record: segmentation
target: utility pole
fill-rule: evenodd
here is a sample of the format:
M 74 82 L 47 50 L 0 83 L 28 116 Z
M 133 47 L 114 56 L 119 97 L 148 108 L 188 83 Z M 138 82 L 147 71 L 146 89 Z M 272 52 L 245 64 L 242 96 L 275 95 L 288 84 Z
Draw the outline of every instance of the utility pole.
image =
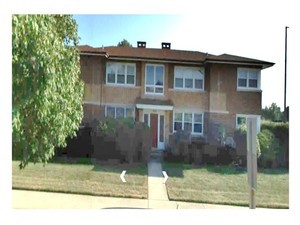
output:
M 286 26 L 285 29 L 285 69 L 284 74 L 285 78 L 284 83 L 284 120 L 286 123 L 288 115 L 287 116 L 288 111 L 287 113 L 286 102 L 286 88 L 287 72 L 287 29 L 290 27 Z

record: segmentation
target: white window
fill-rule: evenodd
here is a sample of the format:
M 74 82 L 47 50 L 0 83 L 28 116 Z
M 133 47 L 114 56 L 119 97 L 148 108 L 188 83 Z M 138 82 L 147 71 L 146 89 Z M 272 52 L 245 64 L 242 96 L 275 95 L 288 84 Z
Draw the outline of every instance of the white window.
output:
M 247 118 L 253 118 L 253 117 L 257 118 L 257 130 L 258 134 L 260 132 L 261 116 L 259 115 L 251 115 L 241 114 L 237 114 L 236 117 L 236 128 L 238 128 L 242 126 L 246 126 L 247 120 Z
M 150 94 L 164 95 L 164 66 L 162 65 L 157 65 L 148 64 L 146 65 L 145 88 L 145 93 Z
M 240 68 L 238 68 L 237 83 L 237 89 L 240 90 L 260 90 L 260 70 L 258 69 Z
M 174 69 L 174 89 L 196 90 L 204 90 L 204 68 L 192 67 L 182 67 L 176 66 Z
M 173 132 L 179 131 L 180 130 L 184 130 L 192 133 L 193 134 L 203 134 L 203 113 L 200 113 L 174 112 L 173 117 Z
M 106 66 L 106 83 L 109 84 L 123 85 L 130 86 L 135 86 L 136 68 L 135 64 L 126 63 L 122 63 L 109 62 Z
M 135 118 L 135 111 L 134 107 L 115 106 L 113 106 L 107 105 L 105 108 L 105 116 L 108 117 L 119 119 L 122 118 Z

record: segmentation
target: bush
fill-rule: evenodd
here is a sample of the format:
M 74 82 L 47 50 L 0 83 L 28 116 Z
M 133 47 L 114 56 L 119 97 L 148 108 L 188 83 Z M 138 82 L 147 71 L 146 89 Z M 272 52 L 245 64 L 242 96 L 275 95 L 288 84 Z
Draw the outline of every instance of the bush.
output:
M 262 130 L 266 129 L 271 131 L 272 133 L 276 135 L 283 134 L 288 134 L 289 132 L 289 123 L 277 122 L 273 122 L 265 120 L 262 120 L 261 126 L 261 130 Z
M 97 159 L 111 159 L 109 158 L 119 159 L 122 161 L 130 162 L 137 161 L 142 161 L 146 162 L 148 160 L 149 152 L 151 146 L 151 142 L 150 129 L 145 124 L 140 122 L 135 122 L 132 118 L 120 119 L 107 118 L 107 119 L 102 121 L 93 123 L 92 136 L 92 140 L 94 147 L 94 157 Z
M 263 120 L 261 126 L 262 133 L 266 130 L 270 131 L 273 135 L 271 139 L 275 139 L 273 140 L 272 149 L 273 147 L 275 152 L 273 155 L 275 154 L 275 156 L 271 155 L 270 160 L 273 159 L 273 162 L 269 161 L 269 164 L 273 164 L 273 168 L 275 166 L 283 166 L 288 167 L 289 161 L 289 125 L 288 123 L 276 122 L 267 121 Z M 267 162 L 263 161 L 264 165 L 265 164 Z
M 245 124 L 236 129 L 236 130 L 235 134 L 235 141 L 240 148 L 243 150 L 237 151 L 238 155 L 247 155 L 247 128 Z M 259 139 L 257 134 L 256 142 L 257 146 L 257 157 L 258 159 L 261 155 L 261 147 Z M 238 140 L 236 140 L 236 139 L 240 139 Z
M 276 161 L 276 156 L 282 152 L 282 147 L 279 142 L 279 141 L 270 130 L 266 129 L 264 129 L 258 134 L 258 138 L 260 143 L 262 154 L 262 158 L 261 160 L 264 166 L 267 166 L 268 162 L 270 164 L 274 164 Z

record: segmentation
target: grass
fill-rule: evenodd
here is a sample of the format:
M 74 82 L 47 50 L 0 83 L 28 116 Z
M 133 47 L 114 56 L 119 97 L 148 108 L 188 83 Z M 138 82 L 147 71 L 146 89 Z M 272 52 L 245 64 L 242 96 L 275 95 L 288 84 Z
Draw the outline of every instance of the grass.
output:
M 236 171 L 235 168 L 227 166 L 214 166 L 196 167 L 191 165 L 170 163 L 164 163 L 163 166 L 164 170 L 168 173 L 169 178 L 166 184 L 169 197 L 170 200 L 183 201 L 203 202 L 206 203 L 223 204 L 247 206 L 249 205 L 249 191 L 246 171 Z M 261 169 L 257 176 L 257 180 L 256 203 L 257 207 L 280 208 L 289 208 L 289 178 L 288 171 L 283 169 Z
M 70 193 L 94 195 L 119 197 L 142 198 L 147 198 L 148 189 L 147 174 L 147 165 L 143 164 L 135 164 L 131 165 L 125 164 L 110 165 L 107 163 L 100 163 L 95 166 L 86 162 L 83 164 L 73 163 L 49 163 L 44 167 L 42 163 L 30 164 L 23 170 L 19 170 L 19 161 L 12 161 L 12 185 L 13 189 L 20 189 L 44 191 Z M 122 182 L 119 176 L 123 170 L 127 170 L 125 177 L 126 183 Z

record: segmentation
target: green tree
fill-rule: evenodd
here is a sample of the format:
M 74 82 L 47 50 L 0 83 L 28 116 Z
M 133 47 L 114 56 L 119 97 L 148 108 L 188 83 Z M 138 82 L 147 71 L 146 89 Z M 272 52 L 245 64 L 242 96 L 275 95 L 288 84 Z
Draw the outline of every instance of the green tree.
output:
M 123 40 L 119 42 L 117 46 L 121 46 L 130 47 L 134 47 L 125 39 L 123 39 Z
M 270 107 L 268 107 L 266 106 L 262 111 L 262 117 L 267 120 L 276 121 L 282 121 L 283 117 L 283 113 L 281 112 L 280 107 L 277 106 L 276 103 L 272 103 Z
M 83 93 L 83 83 L 80 78 L 80 60 L 79 53 L 76 46 L 78 44 L 77 25 L 71 15 L 12 15 L 12 22 L 12 117 L 13 139 L 13 153 L 21 156 L 20 168 L 24 168 L 30 161 L 47 163 L 47 161 L 53 157 L 55 152 L 55 147 L 62 147 L 66 146 L 66 137 L 71 137 L 75 136 L 83 115 L 82 103 Z

